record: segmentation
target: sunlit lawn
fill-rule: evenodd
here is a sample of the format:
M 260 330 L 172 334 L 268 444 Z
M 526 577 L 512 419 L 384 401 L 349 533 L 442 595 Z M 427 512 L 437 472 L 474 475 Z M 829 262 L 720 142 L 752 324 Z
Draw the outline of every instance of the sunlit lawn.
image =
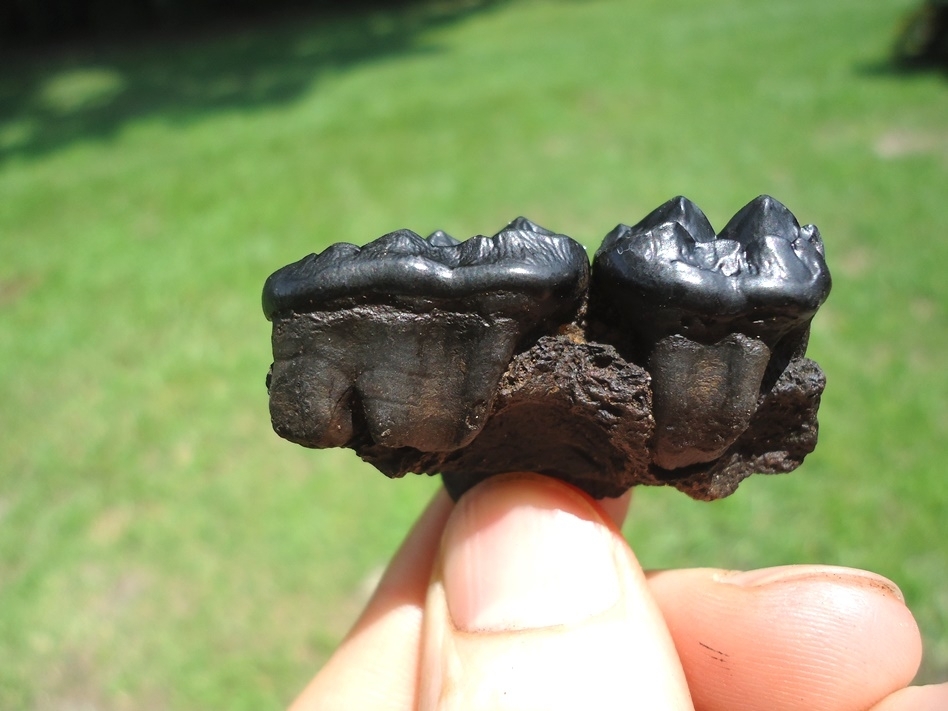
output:
M 948 206 L 948 83 L 938 74 L 899 75 L 886 66 L 888 48 L 909 0 L 725 0 L 524 2 L 479 7 L 471 3 L 333 19 L 294 17 L 249 28 L 91 49 L 78 47 L 0 61 L 0 709 L 262 709 L 285 705 L 338 642 L 380 569 L 437 485 L 426 477 L 390 483 L 347 451 L 310 452 L 281 441 L 270 431 L 263 380 L 269 363 L 269 330 L 258 303 L 263 280 L 273 269 L 336 241 L 364 242 L 399 227 L 464 235 L 491 233 L 520 213 L 594 247 L 619 220 L 630 223 L 676 193 L 692 197 L 719 227 L 754 195 L 769 192 L 823 231 L 835 285 L 815 324 L 809 352 L 828 372 L 820 446 L 795 475 L 752 479 L 731 499 L 710 506 L 666 490 L 640 490 L 627 532 L 645 564 L 743 567 L 814 561 L 873 568 L 897 580 L 924 628 L 928 651 L 921 679 L 948 676 L 948 491 L 943 462 L 948 454 Z

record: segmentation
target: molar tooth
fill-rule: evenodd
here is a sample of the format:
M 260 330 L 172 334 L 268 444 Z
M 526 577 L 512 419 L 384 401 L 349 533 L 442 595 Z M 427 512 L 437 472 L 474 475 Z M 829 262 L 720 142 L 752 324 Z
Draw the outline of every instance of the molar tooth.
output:
M 665 203 L 631 228 L 621 224 L 607 236 L 594 261 L 590 300 L 590 321 L 598 321 L 649 369 L 653 379 L 656 430 L 653 459 L 660 468 L 672 469 L 710 461 L 721 455 L 746 428 L 756 407 L 757 396 L 773 355 L 780 364 L 804 353 L 810 320 L 828 295 L 831 284 L 818 231 L 812 225 L 802 229 L 790 211 L 775 199 L 762 195 L 741 209 L 716 238 L 703 212 L 682 196 Z
M 449 451 L 467 445 L 482 428 L 501 376 L 516 351 L 534 338 L 572 320 L 585 298 L 589 265 L 583 247 L 564 235 L 556 235 L 520 217 L 491 238 L 479 236 L 462 243 L 439 231 L 424 239 L 410 230 L 394 231 L 361 248 L 339 243 L 275 272 L 267 281 L 263 293 L 264 314 L 273 322 L 274 361 L 270 383 L 271 418 L 275 430 L 283 437 L 310 447 L 359 446 L 367 440 L 388 448 L 409 447 L 428 452 Z

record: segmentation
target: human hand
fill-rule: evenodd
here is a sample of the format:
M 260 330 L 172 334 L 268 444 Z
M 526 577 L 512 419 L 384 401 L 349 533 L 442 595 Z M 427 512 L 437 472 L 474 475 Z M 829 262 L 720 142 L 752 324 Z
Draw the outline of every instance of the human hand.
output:
M 741 573 L 712 569 L 670 570 L 645 575 L 619 530 L 629 498 L 597 502 L 557 480 L 528 474 L 494 477 L 467 493 L 455 507 L 442 490 L 429 505 L 391 563 L 368 606 L 340 647 L 293 705 L 291 711 L 338 709 L 366 711 L 446 710 L 621 709 L 725 711 L 945 711 L 948 707 L 948 684 L 907 688 L 921 661 L 919 631 L 895 584 L 870 572 L 824 566 L 788 566 Z

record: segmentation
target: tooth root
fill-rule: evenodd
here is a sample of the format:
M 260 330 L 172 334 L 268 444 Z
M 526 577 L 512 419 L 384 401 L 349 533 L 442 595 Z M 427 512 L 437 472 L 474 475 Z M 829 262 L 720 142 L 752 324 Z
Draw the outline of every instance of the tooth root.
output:
M 270 387 L 271 416 L 275 430 L 286 439 L 315 448 L 345 446 L 361 434 L 355 423 L 363 423 L 369 437 L 377 444 L 393 448 L 410 447 L 429 452 L 449 451 L 466 445 L 480 432 L 504 369 L 511 358 L 520 331 L 510 319 L 487 320 L 474 314 L 417 314 L 394 310 L 355 310 L 299 316 L 275 324 L 275 359 Z M 351 407 L 361 407 L 361 416 L 352 417 Z
M 351 383 L 347 375 L 332 367 L 328 367 L 325 359 L 315 356 L 305 355 L 291 359 L 275 361 L 269 386 L 271 419 L 274 429 L 281 437 L 305 446 L 320 448 L 342 447 L 353 439 L 354 432 L 351 408 Z
M 448 451 L 467 445 L 482 428 L 502 374 L 513 353 L 518 334 L 515 324 L 508 320 L 487 321 L 474 314 L 442 314 L 438 316 L 406 314 L 376 322 L 366 329 L 361 371 L 354 384 L 362 399 L 369 436 L 377 444 L 392 448 L 409 447 L 428 452 Z
M 746 429 L 755 411 L 761 384 L 770 356 L 770 351 L 762 341 L 739 334 L 732 334 L 711 345 L 701 344 L 679 335 L 663 338 L 656 343 L 649 362 L 653 391 L 653 412 L 656 424 L 653 446 L 653 461 L 659 467 L 670 470 L 711 461 L 722 455 Z

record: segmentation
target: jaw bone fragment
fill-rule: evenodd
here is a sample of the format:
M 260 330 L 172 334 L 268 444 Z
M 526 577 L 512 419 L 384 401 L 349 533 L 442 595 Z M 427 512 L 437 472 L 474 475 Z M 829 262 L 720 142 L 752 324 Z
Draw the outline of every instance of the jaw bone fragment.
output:
M 272 425 L 281 436 L 309 447 L 346 446 L 392 478 L 411 472 L 441 474 L 455 499 L 480 480 L 503 471 L 534 470 L 569 481 L 596 497 L 616 496 L 635 484 L 672 485 L 696 498 L 710 500 L 729 495 L 748 474 L 791 472 L 816 445 L 818 404 L 826 381 L 817 364 L 804 358 L 810 321 L 831 287 L 819 233 L 812 225 L 802 227 L 783 205 L 764 195 L 745 206 L 717 236 L 703 213 L 684 197 L 667 202 L 633 227 L 620 225 L 604 240 L 591 271 L 581 244 L 520 218 L 492 237 L 477 236 L 461 243 L 440 230 L 425 239 L 407 230 L 390 233 L 362 247 L 340 243 L 279 270 L 268 279 L 263 294 L 265 315 L 272 321 L 274 362 L 268 382 Z

